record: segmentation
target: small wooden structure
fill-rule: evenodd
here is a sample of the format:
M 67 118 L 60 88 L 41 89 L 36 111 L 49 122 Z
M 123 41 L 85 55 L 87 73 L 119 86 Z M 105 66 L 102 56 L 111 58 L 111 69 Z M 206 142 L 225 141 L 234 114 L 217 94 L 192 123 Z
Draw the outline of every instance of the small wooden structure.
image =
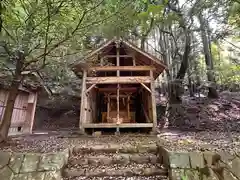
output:
M 9 135 L 14 134 L 27 134 L 32 133 L 32 131 L 34 120 L 36 106 L 37 100 L 37 91 L 32 89 L 21 87 L 20 86 L 18 95 L 16 99 L 12 116 L 11 125 L 10 129 L 9 130 Z M 8 97 L 8 90 L 5 88 L 0 88 L 0 123 L 1 123 L 4 113 Z
M 121 128 L 151 128 L 155 129 L 157 125 L 156 106 L 154 81 L 164 70 L 166 67 L 163 62 L 138 48 L 134 45 L 124 40 L 112 39 L 92 52 L 84 58 L 85 59 L 73 65 L 73 71 L 78 75 L 82 77 L 82 85 L 80 115 L 79 127 L 83 131 L 88 128 L 96 129 L 97 128 L 115 128 L 119 130 Z

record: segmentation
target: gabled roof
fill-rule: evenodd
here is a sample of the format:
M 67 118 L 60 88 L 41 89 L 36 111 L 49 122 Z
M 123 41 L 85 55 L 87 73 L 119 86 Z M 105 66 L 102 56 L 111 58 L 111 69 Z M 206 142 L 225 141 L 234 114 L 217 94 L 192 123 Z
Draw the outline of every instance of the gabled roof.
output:
M 78 67 L 87 68 L 89 64 L 83 63 L 87 60 L 95 55 L 96 55 L 108 48 L 110 46 L 117 41 L 119 41 L 126 47 L 130 49 L 136 53 L 134 54 L 137 54 L 139 58 L 143 58 L 148 60 L 148 63 L 145 64 L 151 65 L 150 64 L 155 67 L 157 72 L 156 73 L 155 77 L 162 73 L 164 69 L 167 69 L 167 66 L 164 64 L 165 63 L 158 58 L 152 55 L 139 48 L 135 45 L 123 39 L 120 39 L 114 38 L 106 42 L 99 46 L 100 47 L 96 49 L 89 53 L 82 59 L 73 64 L 72 67 Z

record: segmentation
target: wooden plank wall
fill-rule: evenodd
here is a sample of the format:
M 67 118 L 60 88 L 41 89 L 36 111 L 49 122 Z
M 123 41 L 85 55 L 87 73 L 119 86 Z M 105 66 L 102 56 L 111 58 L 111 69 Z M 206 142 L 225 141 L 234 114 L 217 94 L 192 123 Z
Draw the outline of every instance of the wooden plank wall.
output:
M 9 130 L 9 134 L 18 133 L 18 134 L 25 133 L 32 133 L 32 129 L 34 121 L 35 112 L 37 100 L 37 93 L 30 93 L 22 91 L 19 91 L 19 93 L 16 99 L 14 106 L 13 114 L 12 115 L 11 126 Z M 0 93 L 0 120 L 2 120 L 4 113 L 8 95 L 8 91 L 1 88 Z M 21 129 L 18 128 L 22 127 L 21 128 Z

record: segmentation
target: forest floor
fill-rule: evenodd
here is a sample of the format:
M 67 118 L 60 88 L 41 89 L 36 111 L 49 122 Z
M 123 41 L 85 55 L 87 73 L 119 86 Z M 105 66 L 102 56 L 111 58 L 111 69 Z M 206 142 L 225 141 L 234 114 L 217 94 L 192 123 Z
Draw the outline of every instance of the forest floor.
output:
M 85 136 L 74 133 L 68 130 L 66 131 L 57 131 L 47 134 L 36 134 L 25 136 L 12 136 L 7 143 L 0 144 L 0 150 L 14 151 L 19 152 L 50 152 L 57 151 L 76 146 L 89 146 L 101 144 L 107 145 L 110 144 L 134 145 L 143 144 L 150 144 L 160 142 L 162 145 L 170 150 L 183 151 L 203 151 L 207 150 L 212 151 L 228 151 L 231 153 L 240 152 L 240 93 L 230 93 L 224 92 L 219 99 L 215 100 L 204 98 L 185 98 L 179 112 L 176 113 L 172 122 L 172 126 L 169 126 L 168 129 L 160 129 L 158 136 L 153 136 L 141 134 L 121 134 L 120 136 L 110 135 L 103 135 L 99 137 Z

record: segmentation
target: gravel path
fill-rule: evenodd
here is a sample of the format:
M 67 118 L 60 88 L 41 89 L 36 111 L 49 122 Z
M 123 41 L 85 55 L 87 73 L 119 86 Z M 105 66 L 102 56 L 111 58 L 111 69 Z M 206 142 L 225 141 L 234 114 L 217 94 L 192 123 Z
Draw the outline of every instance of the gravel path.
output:
M 169 180 L 165 177 L 159 176 L 153 176 L 145 177 L 141 176 L 143 177 L 139 176 L 127 177 L 123 177 L 119 176 L 121 177 L 85 177 L 69 178 L 64 178 L 64 180 Z
M 202 151 L 206 150 L 217 151 L 228 151 L 232 153 L 240 151 L 240 133 L 236 132 L 232 132 L 230 138 L 228 133 L 220 132 L 211 132 L 207 131 L 195 132 L 185 132 L 173 130 L 169 130 L 160 133 L 157 137 L 155 136 L 150 136 L 139 134 L 135 134 L 116 136 L 112 135 L 98 137 L 84 136 L 74 137 L 72 136 L 68 137 L 64 137 L 57 135 L 35 135 L 18 137 L 14 137 L 6 143 L 0 144 L 0 150 L 3 150 L 17 152 L 53 152 L 76 146 L 80 146 L 87 147 L 94 145 L 105 144 L 118 144 L 123 146 L 126 145 L 151 144 L 155 143 L 160 140 L 163 146 L 170 150 L 177 151 Z
M 167 132 L 163 132 L 158 135 L 158 137 L 163 145 L 165 147 L 170 150 L 175 151 L 207 151 L 205 150 L 218 152 L 219 151 L 227 151 L 231 153 L 240 152 L 240 133 L 238 132 L 224 133 L 226 132 L 216 132 L 212 131 L 212 132 L 207 131 L 195 132 L 189 132 L 173 131 L 169 131 Z

